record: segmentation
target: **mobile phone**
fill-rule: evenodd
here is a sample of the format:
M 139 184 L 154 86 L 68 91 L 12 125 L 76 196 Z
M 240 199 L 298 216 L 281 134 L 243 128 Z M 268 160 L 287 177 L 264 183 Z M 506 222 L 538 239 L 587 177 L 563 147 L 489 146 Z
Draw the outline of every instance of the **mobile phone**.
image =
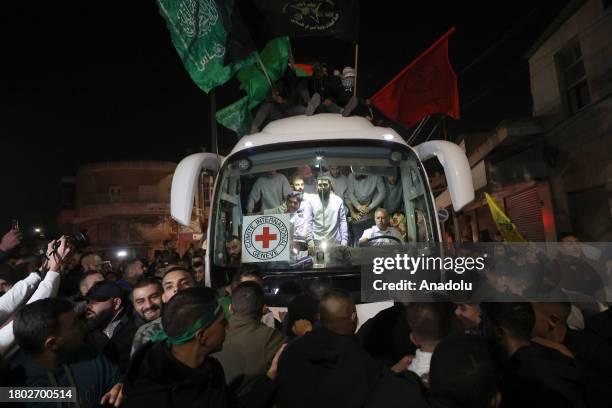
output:
M 15 220 L 12 220 L 12 224 L 11 228 L 14 230 L 19 231 L 20 229 L 19 225 L 19 221 L 17 219 L 13 219 Z

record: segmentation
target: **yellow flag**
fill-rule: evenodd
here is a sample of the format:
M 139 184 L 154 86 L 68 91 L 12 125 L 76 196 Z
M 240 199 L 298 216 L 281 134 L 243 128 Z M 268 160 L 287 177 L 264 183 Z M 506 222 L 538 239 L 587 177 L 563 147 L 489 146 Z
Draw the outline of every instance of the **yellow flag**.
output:
M 497 227 L 505 242 L 527 242 L 527 240 L 523 237 L 509 218 L 495 202 L 489 194 L 485 192 L 484 194 L 486 199 L 493 219 Z

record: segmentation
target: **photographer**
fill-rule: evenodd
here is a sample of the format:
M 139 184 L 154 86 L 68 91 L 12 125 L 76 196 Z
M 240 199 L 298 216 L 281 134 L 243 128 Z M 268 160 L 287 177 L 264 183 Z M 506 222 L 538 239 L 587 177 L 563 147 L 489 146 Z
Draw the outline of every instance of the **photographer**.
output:
M 46 254 L 47 258 L 42 267 L 40 273 L 44 278 L 38 284 L 26 303 L 29 304 L 38 300 L 56 296 L 59 288 L 60 280 L 60 269 L 62 264 L 70 253 L 72 248 L 67 242 L 67 238 L 63 235 L 59 240 L 55 240 L 49 243 L 47 249 Z M 7 356 L 14 352 L 15 340 L 13 329 L 13 322 L 10 322 L 0 329 L 0 355 Z

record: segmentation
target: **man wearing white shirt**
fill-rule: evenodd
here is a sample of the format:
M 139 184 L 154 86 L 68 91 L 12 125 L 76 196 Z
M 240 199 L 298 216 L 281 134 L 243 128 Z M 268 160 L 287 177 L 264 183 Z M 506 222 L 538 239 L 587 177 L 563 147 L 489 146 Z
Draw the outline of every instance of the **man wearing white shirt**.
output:
M 38 300 L 56 296 L 59 289 L 60 281 L 60 273 L 55 271 L 60 271 L 62 263 L 67 257 L 72 249 L 66 242 L 66 238 L 63 236 L 58 240 L 59 246 L 54 250 L 55 241 L 50 242 L 47 249 L 47 255 L 48 259 L 42 267 L 48 271 L 44 275 L 44 279 L 41 280 L 32 294 L 27 301 L 28 305 Z M 13 322 L 11 321 L 0 329 L 0 355 L 7 356 L 11 355 L 15 350 L 15 339 L 13 331 Z
M 411 331 L 410 340 L 417 348 L 415 355 L 410 359 L 408 355 L 390 369 L 399 373 L 405 370 L 411 371 L 415 373 L 426 383 L 428 383 L 431 359 L 438 344 L 446 337 L 450 334 L 452 325 L 453 317 L 452 308 L 449 303 L 441 302 L 411 302 L 405 306 L 406 320 Z M 409 362 L 408 366 L 404 365 Z
M 7 321 L 12 314 L 28 299 L 36 289 L 41 281 L 39 273 L 33 272 L 23 279 L 17 282 L 0 297 L 0 325 Z M 3 269 L 11 268 L 5 264 L 0 266 L 0 269 L 5 268 Z
M 375 225 L 364 231 L 359 241 L 359 245 L 369 244 L 371 246 L 397 245 L 402 243 L 402 238 L 400 233 L 396 228 L 389 226 L 389 215 L 386 209 L 380 208 L 375 211 Z M 377 238 L 379 237 L 394 237 L 392 238 Z
M 348 226 L 345 214 L 343 200 L 339 197 L 331 192 L 331 183 L 330 176 L 326 175 L 320 175 L 317 179 L 317 183 L 318 195 L 313 194 L 308 196 L 308 205 L 306 208 L 308 212 L 308 222 L 310 235 L 308 244 L 310 252 L 313 253 L 315 243 L 326 242 L 331 245 L 340 245 L 344 246 L 348 244 Z

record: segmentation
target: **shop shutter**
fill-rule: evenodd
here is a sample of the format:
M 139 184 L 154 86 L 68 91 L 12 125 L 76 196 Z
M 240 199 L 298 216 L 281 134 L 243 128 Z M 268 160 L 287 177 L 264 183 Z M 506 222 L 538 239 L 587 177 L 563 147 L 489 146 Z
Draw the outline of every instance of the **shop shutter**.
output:
M 519 231 L 528 241 L 535 242 L 545 242 L 545 235 L 542 217 L 542 205 L 539 197 L 537 188 L 535 187 L 507 197 L 505 199 L 506 214 L 517 227 Z

